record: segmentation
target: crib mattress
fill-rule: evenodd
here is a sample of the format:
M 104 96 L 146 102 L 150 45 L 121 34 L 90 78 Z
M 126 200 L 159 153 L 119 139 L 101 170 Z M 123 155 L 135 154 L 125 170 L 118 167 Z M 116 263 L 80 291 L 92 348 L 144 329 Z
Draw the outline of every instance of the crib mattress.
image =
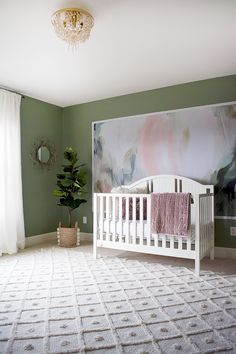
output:
M 123 237 L 133 237 L 135 236 L 137 240 L 141 238 L 145 240 L 147 239 L 148 231 L 149 228 L 146 220 L 141 222 L 137 220 L 134 223 L 132 220 L 128 222 L 126 221 L 115 221 L 115 226 L 113 221 L 104 219 L 103 226 L 103 232 L 107 234 L 112 236 L 115 232 L 116 237 L 119 237 L 120 234 Z M 159 234 L 151 233 L 151 240 L 153 241 L 156 239 L 161 242 L 165 240 L 165 241 L 169 242 L 174 239 L 174 242 L 178 242 L 181 238 L 181 243 L 187 243 L 190 237 L 193 245 L 195 242 L 195 230 L 194 225 L 191 225 L 188 236 L 179 236 L 173 235 Z

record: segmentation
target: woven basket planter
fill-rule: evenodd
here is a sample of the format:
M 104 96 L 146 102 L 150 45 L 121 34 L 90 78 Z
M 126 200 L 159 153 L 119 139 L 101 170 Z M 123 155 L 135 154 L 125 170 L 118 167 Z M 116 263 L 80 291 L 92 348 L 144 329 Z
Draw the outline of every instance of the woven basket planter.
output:
M 78 228 L 78 224 L 76 221 L 75 227 L 71 228 L 69 228 L 61 227 L 61 223 L 59 223 L 59 227 L 57 229 L 57 233 L 58 245 L 61 247 L 72 247 L 79 246 L 80 242 L 80 229 Z

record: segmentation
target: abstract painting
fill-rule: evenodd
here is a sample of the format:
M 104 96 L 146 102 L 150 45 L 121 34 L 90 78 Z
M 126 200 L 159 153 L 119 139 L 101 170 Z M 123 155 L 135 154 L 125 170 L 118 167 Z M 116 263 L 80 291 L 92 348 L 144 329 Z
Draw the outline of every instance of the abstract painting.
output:
M 93 123 L 94 154 L 93 159 L 93 180 L 95 192 L 108 192 L 114 187 L 131 183 L 141 178 L 158 174 L 173 174 L 188 177 L 203 183 L 215 185 L 215 195 L 216 207 L 215 214 L 219 216 L 236 216 L 236 104 L 199 107 L 188 109 L 122 118 Z

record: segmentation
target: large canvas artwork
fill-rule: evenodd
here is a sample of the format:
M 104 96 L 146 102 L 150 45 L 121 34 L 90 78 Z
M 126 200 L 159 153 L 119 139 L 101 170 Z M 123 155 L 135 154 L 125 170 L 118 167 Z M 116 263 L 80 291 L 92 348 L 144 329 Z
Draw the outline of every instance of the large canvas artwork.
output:
M 109 192 L 113 187 L 128 184 L 144 177 L 159 174 L 174 174 L 191 178 L 203 183 L 215 184 L 215 214 L 219 216 L 236 216 L 236 103 L 225 105 L 195 108 L 176 111 L 116 119 L 93 123 L 94 135 L 93 179 L 94 191 Z

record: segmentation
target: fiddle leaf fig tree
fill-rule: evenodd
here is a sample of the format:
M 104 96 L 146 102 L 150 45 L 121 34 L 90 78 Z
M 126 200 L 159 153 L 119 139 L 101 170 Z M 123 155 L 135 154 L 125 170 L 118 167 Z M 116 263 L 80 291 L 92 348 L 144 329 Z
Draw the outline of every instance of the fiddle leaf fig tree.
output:
M 57 174 L 57 188 L 53 192 L 53 196 L 59 197 L 59 201 L 58 205 L 66 207 L 68 211 L 69 225 L 70 229 L 72 227 L 72 223 L 71 216 L 72 212 L 76 209 L 82 204 L 88 202 L 82 198 L 86 191 L 85 186 L 87 182 L 86 172 L 82 169 L 86 164 L 78 164 L 78 153 L 71 147 L 67 147 L 64 153 L 64 159 L 66 160 L 66 164 L 62 165 L 63 169 L 63 173 Z

